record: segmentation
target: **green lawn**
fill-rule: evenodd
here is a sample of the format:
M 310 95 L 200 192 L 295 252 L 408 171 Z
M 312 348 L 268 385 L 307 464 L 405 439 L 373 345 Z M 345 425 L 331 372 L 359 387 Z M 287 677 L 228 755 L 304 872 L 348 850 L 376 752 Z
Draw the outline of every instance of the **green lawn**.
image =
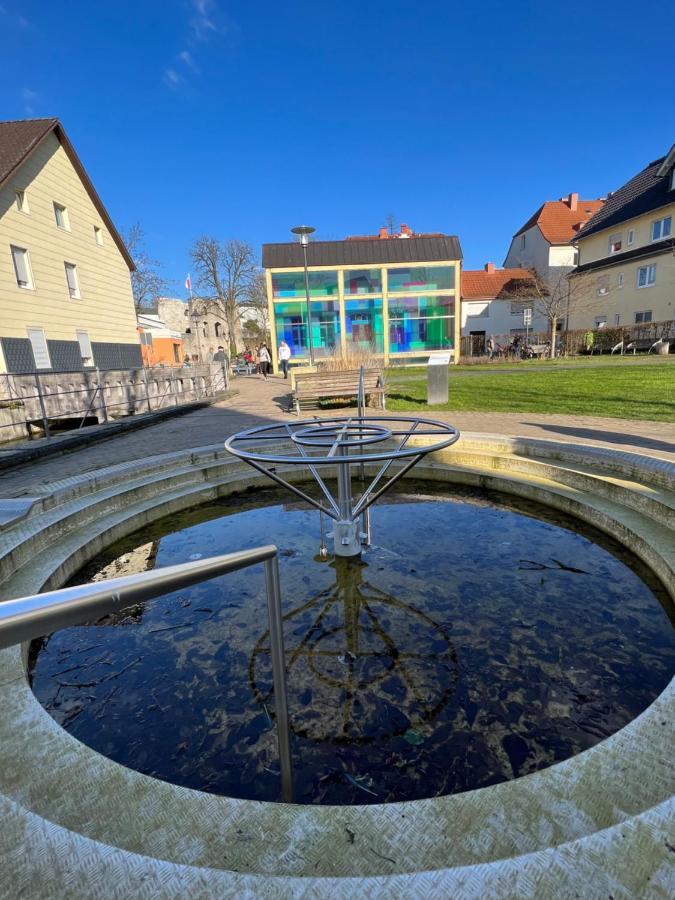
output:
M 388 411 L 396 411 L 445 409 L 463 411 L 520 412 L 602 416 L 629 419 L 639 419 L 675 422 L 675 366 L 665 362 L 646 365 L 616 365 L 584 367 L 569 369 L 540 367 L 517 374 L 494 372 L 473 377 L 450 373 L 450 399 L 447 405 L 428 407 L 426 403 L 426 374 L 421 370 L 388 370 L 386 381 Z
M 492 371 L 496 373 L 508 370 L 520 371 L 563 368 L 585 368 L 628 367 L 675 365 L 675 354 L 665 357 L 657 355 L 636 355 L 628 354 L 624 356 L 617 355 L 562 357 L 551 360 L 504 360 L 489 362 L 485 356 L 475 363 L 451 366 L 451 372 L 483 372 Z M 425 365 L 408 367 L 391 365 L 385 370 L 388 376 L 404 377 L 425 375 L 427 369 Z

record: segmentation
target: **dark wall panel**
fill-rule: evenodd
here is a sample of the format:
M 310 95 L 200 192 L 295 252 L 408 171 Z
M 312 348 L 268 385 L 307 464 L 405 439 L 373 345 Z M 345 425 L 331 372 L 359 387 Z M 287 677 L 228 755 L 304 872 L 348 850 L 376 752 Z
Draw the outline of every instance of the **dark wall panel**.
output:
M 0 339 L 7 369 L 9 373 L 29 373 L 35 371 L 35 362 L 31 344 L 28 338 L 14 338 L 2 337 Z
M 128 344 L 96 342 L 92 342 L 92 349 L 96 366 L 102 369 L 119 369 L 138 368 L 142 367 L 142 361 L 140 344 Z
M 81 354 L 79 345 L 77 341 L 53 340 L 47 340 L 48 347 L 52 366 L 52 371 L 57 372 L 62 371 L 79 371 L 83 370 Z

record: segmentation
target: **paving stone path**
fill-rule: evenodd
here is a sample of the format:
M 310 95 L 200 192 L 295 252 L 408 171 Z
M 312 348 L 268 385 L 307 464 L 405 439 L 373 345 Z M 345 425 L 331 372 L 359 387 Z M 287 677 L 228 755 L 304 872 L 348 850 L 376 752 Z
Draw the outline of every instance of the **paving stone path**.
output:
M 166 452 L 219 443 L 234 432 L 271 421 L 296 418 L 288 412 L 289 383 L 276 376 L 265 381 L 261 376 L 235 378 L 233 386 L 237 393 L 230 399 L 176 418 L 170 419 L 56 456 L 44 458 L 0 474 L 0 497 L 15 497 L 30 494 L 37 486 L 118 463 Z M 432 417 L 454 423 L 461 431 L 505 434 L 607 446 L 675 460 L 675 426 L 671 423 L 593 417 L 549 415 L 530 413 L 434 412 Z

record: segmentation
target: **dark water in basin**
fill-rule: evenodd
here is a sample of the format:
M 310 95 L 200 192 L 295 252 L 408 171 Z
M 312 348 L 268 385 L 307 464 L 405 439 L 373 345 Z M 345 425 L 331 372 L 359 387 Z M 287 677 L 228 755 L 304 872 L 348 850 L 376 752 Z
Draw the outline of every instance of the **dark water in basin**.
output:
M 414 799 L 476 788 L 538 770 L 588 748 L 628 723 L 662 691 L 675 670 L 675 634 L 666 610 L 673 611 L 657 581 L 612 541 L 538 507 L 468 492 L 439 494 L 429 485 L 410 484 L 373 510 L 373 547 L 357 562 L 318 560 L 319 515 L 273 490 L 225 500 L 170 518 L 126 539 L 81 573 L 80 583 L 102 569 L 106 577 L 273 542 L 279 545 L 297 801 L 307 803 L 367 803 Z M 33 691 L 57 722 L 90 747 L 142 773 L 198 789 L 244 798 L 278 800 L 279 784 L 263 573 L 257 567 L 159 598 L 85 627 L 67 628 L 32 646 Z

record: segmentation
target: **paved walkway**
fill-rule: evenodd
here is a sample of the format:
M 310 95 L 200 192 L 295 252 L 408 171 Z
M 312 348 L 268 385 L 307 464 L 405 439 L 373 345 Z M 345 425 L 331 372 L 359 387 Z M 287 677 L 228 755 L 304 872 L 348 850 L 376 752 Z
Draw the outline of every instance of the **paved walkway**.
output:
M 288 414 L 288 383 L 276 376 L 264 381 L 260 376 L 236 379 L 232 387 L 238 392 L 233 398 L 200 410 L 56 456 L 36 461 L 0 474 L 0 497 L 29 495 L 36 486 L 122 462 L 156 454 L 223 442 L 226 437 L 237 431 L 270 421 L 296 418 Z M 462 431 L 497 433 L 608 446 L 675 460 L 675 424 L 593 417 L 548 415 L 530 413 L 434 412 L 432 417 L 453 423 Z

